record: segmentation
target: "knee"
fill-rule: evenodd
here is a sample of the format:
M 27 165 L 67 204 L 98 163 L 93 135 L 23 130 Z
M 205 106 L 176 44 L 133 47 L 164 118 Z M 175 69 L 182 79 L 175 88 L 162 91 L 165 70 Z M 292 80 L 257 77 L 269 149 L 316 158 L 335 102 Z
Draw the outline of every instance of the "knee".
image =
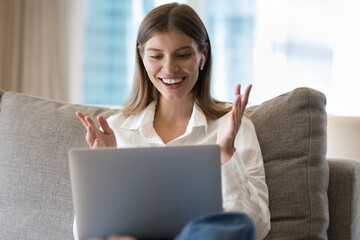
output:
M 188 240 L 195 239 L 222 239 L 231 240 L 236 239 L 249 240 L 253 240 L 255 235 L 255 230 L 254 225 L 252 221 L 249 216 L 243 213 L 237 212 L 223 212 L 221 213 L 206 215 L 198 218 L 192 221 L 187 225 L 176 239 L 184 239 Z

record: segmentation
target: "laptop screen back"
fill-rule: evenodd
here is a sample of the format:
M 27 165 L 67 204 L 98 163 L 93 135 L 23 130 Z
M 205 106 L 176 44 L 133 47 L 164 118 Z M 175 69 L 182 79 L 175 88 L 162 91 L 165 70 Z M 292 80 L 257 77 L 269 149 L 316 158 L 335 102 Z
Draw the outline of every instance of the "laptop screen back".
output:
M 128 235 L 138 238 L 154 239 L 173 238 L 188 222 L 201 215 L 222 211 L 220 156 L 219 146 L 214 145 L 204 145 L 200 146 L 188 146 L 141 148 L 81 150 L 70 150 L 69 155 L 71 182 L 78 233 L 80 239 L 99 237 L 104 238 L 111 234 Z

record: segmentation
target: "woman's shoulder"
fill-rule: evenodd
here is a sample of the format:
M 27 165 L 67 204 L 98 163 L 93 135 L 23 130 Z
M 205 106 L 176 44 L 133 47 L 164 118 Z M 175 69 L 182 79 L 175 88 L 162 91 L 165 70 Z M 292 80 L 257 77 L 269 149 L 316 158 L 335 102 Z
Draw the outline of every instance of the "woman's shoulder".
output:
M 244 113 L 243 116 L 240 128 L 240 131 L 247 135 L 252 134 L 256 134 L 256 131 L 255 126 L 251 118 L 248 114 Z
M 121 109 L 118 109 L 120 110 L 109 117 L 108 116 L 107 120 L 110 126 L 118 125 L 122 125 L 130 116 L 131 115 L 128 115 L 121 111 Z
M 144 117 L 145 114 L 148 108 L 149 107 L 146 108 L 132 114 L 125 113 L 125 112 L 120 109 L 117 113 L 109 117 L 107 120 L 111 128 L 121 129 L 123 128 L 128 129 L 132 129 L 137 128 Z
M 254 126 L 253 121 L 252 121 L 250 116 L 248 114 L 244 113 L 243 116 L 243 117 L 242 121 L 247 124 L 253 126 Z

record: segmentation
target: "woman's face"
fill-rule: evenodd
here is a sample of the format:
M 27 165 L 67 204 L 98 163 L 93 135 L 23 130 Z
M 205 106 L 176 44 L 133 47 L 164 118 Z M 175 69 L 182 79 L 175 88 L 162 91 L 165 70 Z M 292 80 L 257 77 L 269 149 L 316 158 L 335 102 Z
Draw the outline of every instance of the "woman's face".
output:
M 198 45 L 194 39 L 179 31 L 170 31 L 172 32 L 161 33 L 154 36 L 147 41 L 144 45 L 142 57 L 145 68 L 150 79 L 161 95 L 160 97 L 172 101 L 190 100 L 191 95 L 191 91 L 198 79 L 201 54 L 198 50 Z

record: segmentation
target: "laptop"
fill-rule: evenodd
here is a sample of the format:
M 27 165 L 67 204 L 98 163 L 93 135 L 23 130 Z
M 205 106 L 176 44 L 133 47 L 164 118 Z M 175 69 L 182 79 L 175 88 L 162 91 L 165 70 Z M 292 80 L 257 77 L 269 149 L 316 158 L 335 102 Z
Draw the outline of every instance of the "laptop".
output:
M 165 239 L 174 238 L 189 221 L 203 215 L 222 211 L 220 151 L 218 145 L 198 145 L 193 146 L 159 147 L 135 148 L 78 149 L 73 149 L 69 151 L 70 174 L 75 214 L 79 239 L 98 238 L 104 238 L 112 234 L 128 235 L 141 239 Z

